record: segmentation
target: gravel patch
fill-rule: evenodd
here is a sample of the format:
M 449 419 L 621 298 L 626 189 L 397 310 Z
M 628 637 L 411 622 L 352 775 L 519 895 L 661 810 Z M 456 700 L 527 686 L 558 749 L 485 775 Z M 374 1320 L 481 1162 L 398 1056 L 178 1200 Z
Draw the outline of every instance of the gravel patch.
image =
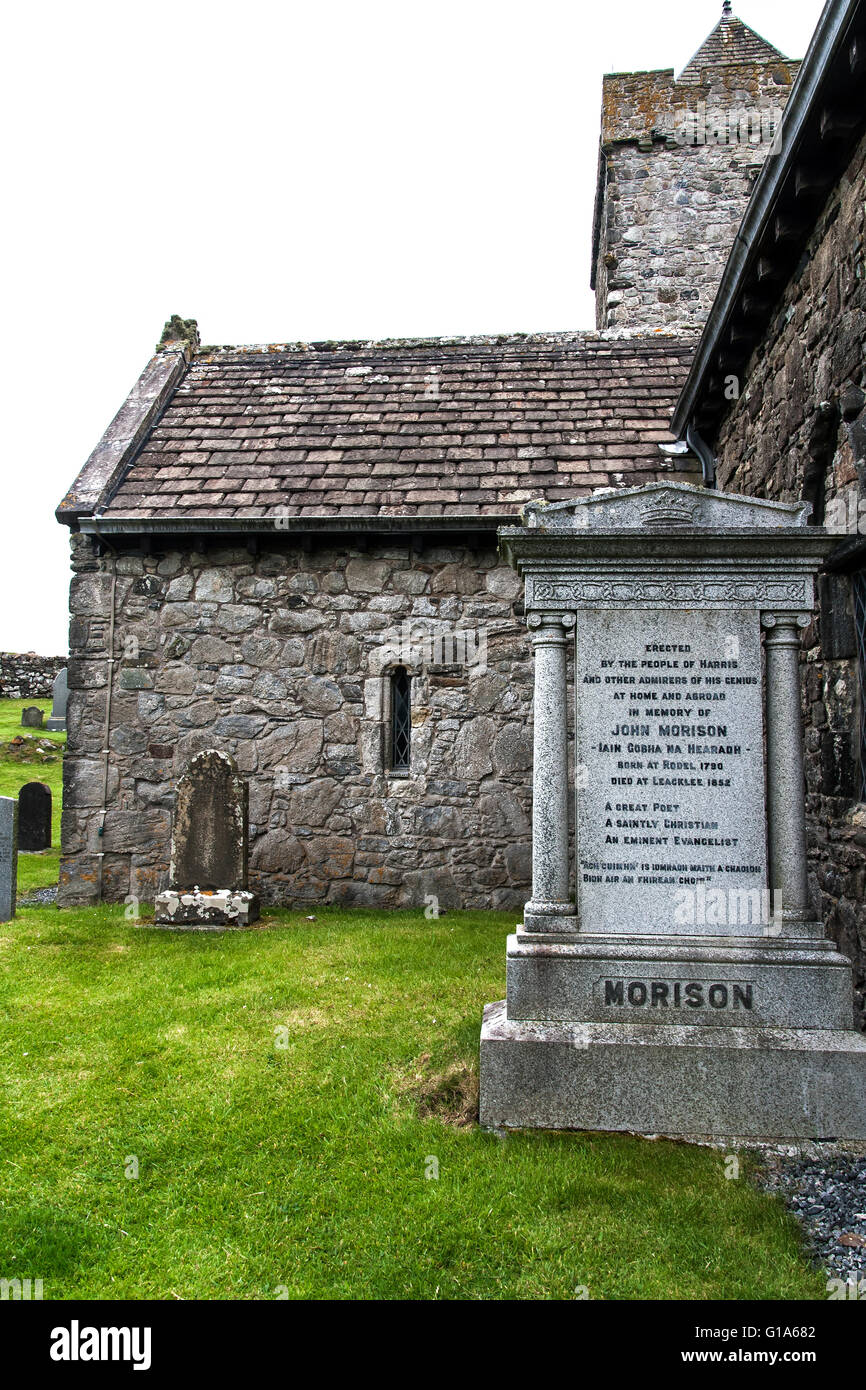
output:
M 30 906 L 50 904 L 56 901 L 58 889 L 57 884 L 46 888 L 34 890 L 34 892 L 24 897 L 18 898 L 18 906 Z
M 829 1276 L 845 1281 L 866 1279 L 866 1153 L 816 1152 L 820 1145 L 812 1145 L 808 1156 L 783 1149 L 764 1149 L 760 1155 L 761 1163 L 755 1177 L 758 1186 L 783 1198 L 786 1206 L 802 1225 L 810 1254 Z

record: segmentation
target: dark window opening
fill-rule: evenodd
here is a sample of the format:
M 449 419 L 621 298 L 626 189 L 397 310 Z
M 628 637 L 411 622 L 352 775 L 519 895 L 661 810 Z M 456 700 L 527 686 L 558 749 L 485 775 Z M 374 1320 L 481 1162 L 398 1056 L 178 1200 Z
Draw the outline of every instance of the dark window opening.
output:
M 401 666 L 395 669 L 391 677 L 391 746 L 392 750 L 391 765 L 393 771 L 408 771 L 410 766 L 411 744 L 411 715 L 410 678 L 405 668 Z
M 860 571 L 853 576 L 853 593 L 854 615 L 857 645 L 859 677 L 859 765 L 860 801 L 866 801 L 866 571 Z

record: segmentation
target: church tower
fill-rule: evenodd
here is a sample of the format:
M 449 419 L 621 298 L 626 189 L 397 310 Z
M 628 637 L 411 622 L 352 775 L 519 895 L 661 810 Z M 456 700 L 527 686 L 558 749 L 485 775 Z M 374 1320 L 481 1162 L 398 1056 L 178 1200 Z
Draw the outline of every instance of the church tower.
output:
M 757 173 L 772 150 L 778 124 L 800 64 L 787 58 L 732 14 L 730 0 L 725 0 L 722 18 L 678 77 L 673 69 L 608 75 L 604 78 L 598 182 L 595 209 L 591 284 L 596 294 L 596 327 L 647 332 L 699 328 L 707 317 Z

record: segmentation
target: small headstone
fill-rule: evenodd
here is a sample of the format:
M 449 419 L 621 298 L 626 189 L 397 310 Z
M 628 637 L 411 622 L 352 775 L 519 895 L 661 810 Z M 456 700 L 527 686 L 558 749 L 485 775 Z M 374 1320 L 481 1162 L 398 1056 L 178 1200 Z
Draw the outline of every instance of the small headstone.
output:
M 166 925 L 194 927 L 242 926 L 258 919 L 259 899 L 248 891 L 248 785 L 238 774 L 233 759 L 218 750 L 208 750 L 194 756 L 179 784 L 173 825 L 169 889 L 157 896 L 155 920 Z
M 17 879 L 18 827 L 18 803 L 14 798 L 0 797 L 0 922 L 8 921 L 15 915 Z
M 194 886 L 210 891 L 231 886 L 245 888 L 247 884 L 247 785 L 237 774 L 235 762 L 227 755 L 213 749 L 196 755 L 179 781 L 172 839 L 171 880 L 173 886 L 186 889 Z
M 53 682 L 53 702 L 52 713 L 45 726 L 48 731 L 61 732 L 66 730 L 66 718 L 68 694 L 67 673 L 67 668 L 62 668 Z
M 24 785 L 19 791 L 18 846 L 20 851 L 33 852 L 51 848 L 51 837 L 52 795 L 48 785 L 40 782 L 32 782 Z
M 21 723 L 22 727 L 33 728 L 42 728 L 43 724 L 43 711 L 37 706 L 29 706 L 24 708 L 22 712 Z

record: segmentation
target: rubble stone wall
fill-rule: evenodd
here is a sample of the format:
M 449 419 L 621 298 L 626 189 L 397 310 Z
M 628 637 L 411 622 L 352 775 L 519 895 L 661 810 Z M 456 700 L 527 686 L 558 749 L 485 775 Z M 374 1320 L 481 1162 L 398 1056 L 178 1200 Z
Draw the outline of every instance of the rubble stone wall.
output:
M 704 70 L 701 84 L 675 82 L 672 71 L 610 75 L 603 80 L 602 147 L 595 273 L 597 327 L 650 331 L 666 326 L 699 327 L 708 315 L 756 177 L 770 149 L 776 128 L 775 116 L 785 108 L 798 63 L 744 64 Z
M 781 500 L 812 499 L 818 517 L 838 531 L 849 550 L 866 532 L 866 215 L 863 192 L 866 181 L 866 139 L 858 147 L 840 184 L 833 190 L 797 271 L 779 300 L 770 328 L 746 369 L 736 403 L 725 420 L 718 443 L 719 487 Z M 854 574 L 866 566 L 866 556 L 854 552 L 819 582 L 820 618 L 806 633 L 804 670 L 810 858 L 814 891 L 832 935 L 857 964 L 861 1007 L 866 997 L 866 806 L 861 799 L 860 719 L 864 690 L 853 602 Z
M 104 851 L 104 897 L 150 899 L 167 884 L 175 783 L 193 754 L 211 746 L 232 754 L 250 789 L 250 886 L 268 903 L 328 902 L 390 906 L 422 905 L 430 894 L 444 907 L 520 908 L 530 893 L 531 732 L 532 660 L 522 609 L 522 582 L 490 546 L 475 549 L 434 543 L 414 550 L 404 541 L 359 548 L 273 548 L 253 556 L 244 548 L 98 558 L 85 536 L 73 537 L 71 648 L 60 903 L 94 901 L 99 850 Z M 412 678 L 412 754 L 409 775 L 388 772 L 389 672 L 405 655 Z M 100 838 L 112 566 L 116 565 L 114 654 L 105 832 Z
M 51 698 L 54 679 L 67 662 L 66 656 L 44 657 L 31 652 L 25 653 L 0 653 L 0 699 L 42 699 Z

